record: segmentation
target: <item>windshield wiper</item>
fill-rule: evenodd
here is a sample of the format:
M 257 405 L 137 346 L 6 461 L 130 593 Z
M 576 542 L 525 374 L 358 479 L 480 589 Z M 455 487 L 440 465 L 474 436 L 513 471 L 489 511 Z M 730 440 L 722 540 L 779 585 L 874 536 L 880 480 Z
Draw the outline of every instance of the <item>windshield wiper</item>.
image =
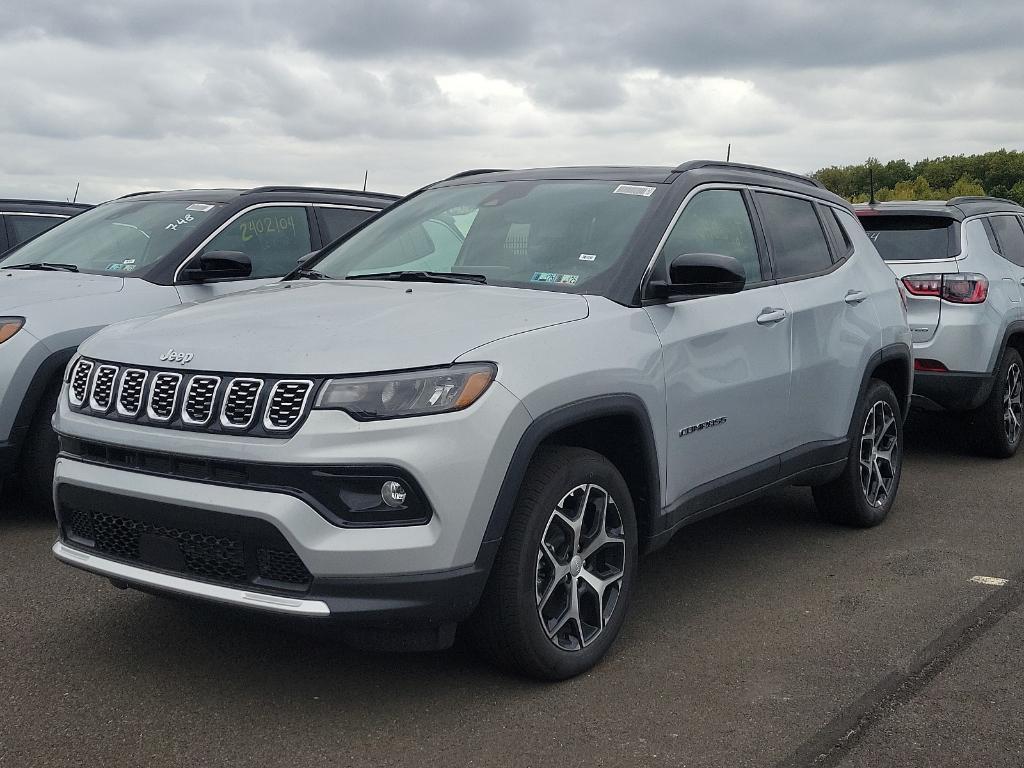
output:
M 318 271 L 311 269 L 300 269 L 295 272 L 295 278 L 317 280 L 328 279 L 326 275 Z
M 485 275 L 453 272 L 413 271 L 393 271 L 387 272 L 354 275 L 350 275 L 345 279 L 354 280 L 381 280 L 419 282 L 478 284 L 487 284 Z
M 0 269 L 19 269 L 49 271 L 56 271 L 79 272 L 78 266 L 71 264 L 40 262 L 35 263 L 19 264 L 10 266 L 0 265 Z

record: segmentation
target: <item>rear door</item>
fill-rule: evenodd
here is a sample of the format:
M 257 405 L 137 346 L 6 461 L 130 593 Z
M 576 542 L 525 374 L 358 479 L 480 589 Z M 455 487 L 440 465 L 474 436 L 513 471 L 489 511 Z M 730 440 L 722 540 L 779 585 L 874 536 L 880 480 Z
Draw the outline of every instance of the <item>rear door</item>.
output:
M 686 500 L 695 512 L 777 479 L 781 434 L 785 429 L 790 381 L 790 325 L 786 300 L 781 288 L 771 281 L 764 243 L 751 221 L 749 194 L 737 187 L 699 191 L 678 215 L 658 254 L 652 275 L 665 280 L 670 259 L 689 253 L 715 253 L 736 257 L 746 269 L 747 286 L 740 294 L 702 297 L 648 305 L 646 309 L 659 335 L 663 347 L 669 439 L 667 481 L 670 504 Z
M 1011 214 L 988 216 L 987 223 L 994 238 L 993 247 L 1005 262 L 1004 266 L 1011 274 L 1005 278 L 1009 283 L 1005 290 L 1012 296 L 1011 302 L 1016 305 L 1011 308 L 1014 317 L 1009 319 L 1019 319 L 1024 313 L 1024 307 L 1021 303 L 1021 288 L 1024 284 L 1024 231 L 1019 217 Z
M 310 204 L 281 202 L 257 204 L 235 214 L 201 245 L 193 255 L 215 251 L 235 251 L 247 254 L 252 261 L 252 273 L 249 278 L 190 283 L 176 283 L 176 287 L 183 302 L 200 301 L 276 282 L 294 269 L 301 258 L 319 246 L 320 240 L 311 220 L 312 213 Z
M 769 244 L 775 273 L 792 311 L 792 382 L 786 432 L 788 445 L 796 450 L 782 474 L 844 457 L 844 443 L 868 359 L 882 344 L 877 316 L 872 306 L 874 283 L 859 264 L 849 240 L 830 207 L 801 196 L 765 191 L 755 195 Z M 838 229 L 839 242 L 831 244 L 825 230 Z

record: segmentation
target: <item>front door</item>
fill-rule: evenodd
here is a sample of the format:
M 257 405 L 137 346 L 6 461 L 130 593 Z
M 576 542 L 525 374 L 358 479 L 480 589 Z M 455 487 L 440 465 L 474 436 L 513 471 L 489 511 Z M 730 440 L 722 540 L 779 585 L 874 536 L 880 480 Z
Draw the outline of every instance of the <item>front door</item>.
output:
M 687 253 L 715 253 L 736 257 L 747 271 L 747 288 L 738 294 L 681 300 L 646 307 L 663 344 L 668 425 L 667 486 L 670 505 L 685 501 L 693 512 L 774 480 L 778 476 L 779 433 L 784 431 L 790 384 L 790 335 L 789 308 L 782 288 L 765 280 L 769 273 L 751 223 L 746 194 L 740 189 L 706 189 L 691 198 L 677 220 L 657 260 L 655 276 L 665 276 L 670 259 Z

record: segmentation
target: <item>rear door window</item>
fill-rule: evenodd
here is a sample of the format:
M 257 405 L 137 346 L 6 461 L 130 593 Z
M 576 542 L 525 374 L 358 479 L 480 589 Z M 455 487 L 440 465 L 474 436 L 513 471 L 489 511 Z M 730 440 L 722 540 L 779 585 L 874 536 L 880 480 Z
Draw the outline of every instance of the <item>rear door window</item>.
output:
M 317 213 L 321 226 L 321 230 L 325 244 L 333 242 L 347 233 L 356 226 L 372 216 L 377 212 L 324 206 L 317 206 Z
M 869 236 L 884 261 L 905 261 L 946 259 L 954 256 L 953 219 L 937 216 L 908 216 L 872 215 L 859 217 Z
M 1024 266 L 1024 231 L 1017 216 L 1010 215 L 989 217 L 989 222 L 995 235 L 998 246 L 998 252 L 1007 260 L 1019 266 Z
M 769 240 L 776 277 L 782 279 L 799 277 L 818 273 L 831 268 L 833 264 L 832 258 L 822 226 L 813 203 L 805 199 L 776 194 L 758 192 L 757 197 L 759 206 L 765 219 L 763 223 Z

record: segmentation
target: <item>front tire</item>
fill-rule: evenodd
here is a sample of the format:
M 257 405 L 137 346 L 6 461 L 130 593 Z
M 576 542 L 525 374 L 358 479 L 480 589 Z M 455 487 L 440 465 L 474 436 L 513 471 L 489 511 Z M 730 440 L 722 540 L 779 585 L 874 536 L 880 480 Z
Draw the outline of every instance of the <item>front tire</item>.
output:
M 61 380 L 57 379 L 47 387 L 30 427 L 24 446 L 21 463 L 22 469 L 21 484 L 26 497 L 34 507 L 53 512 L 53 483 L 55 463 L 59 448 L 58 438 L 53 430 L 51 421 L 61 389 Z
M 984 453 L 996 458 L 1009 458 L 1015 455 L 1020 446 L 1024 432 L 1024 403 L 1022 403 L 1022 390 L 1024 386 L 1024 364 L 1020 353 L 1014 348 L 1008 347 L 1004 351 L 997 370 L 996 379 L 988 399 L 978 411 L 975 422 L 980 429 L 979 437 Z
M 623 624 L 636 578 L 638 550 L 635 512 L 627 484 L 614 466 L 600 454 L 581 448 L 557 447 L 542 449 L 531 462 L 482 599 L 467 627 L 474 645 L 485 657 L 502 668 L 542 680 L 564 680 L 589 670 L 605 655 Z
M 901 476 L 903 453 L 903 425 L 898 401 L 891 387 L 885 382 L 873 378 L 858 406 L 854 418 L 849 456 L 842 473 L 837 479 L 812 489 L 814 500 L 819 510 L 835 522 L 856 527 L 871 527 L 880 524 L 887 516 L 895 500 Z

